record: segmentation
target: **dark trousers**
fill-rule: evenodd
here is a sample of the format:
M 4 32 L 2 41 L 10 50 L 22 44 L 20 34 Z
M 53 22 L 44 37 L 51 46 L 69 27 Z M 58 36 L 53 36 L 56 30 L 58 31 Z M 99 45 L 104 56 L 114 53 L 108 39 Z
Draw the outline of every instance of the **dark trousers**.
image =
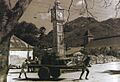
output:
M 24 69 L 25 68 L 22 68 L 20 74 L 19 73 L 19 78 L 21 78 L 21 74 L 24 73 L 26 79 L 27 77 L 26 73 Z
M 85 71 L 87 72 L 85 78 L 86 80 L 87 78 L 89 73 L 89 69 L 87 67 L 83 67 L 82 70 L 82 72 L 80 76 L 80 79 L 82 79 L 82 77 Z

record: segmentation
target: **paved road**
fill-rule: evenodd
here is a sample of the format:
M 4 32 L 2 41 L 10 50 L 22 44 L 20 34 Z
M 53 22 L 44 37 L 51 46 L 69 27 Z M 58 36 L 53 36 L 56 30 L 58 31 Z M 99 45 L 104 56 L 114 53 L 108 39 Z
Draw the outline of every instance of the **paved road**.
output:
M 89 80 L 85 80 L 83 77 L 83 80 L 78 80 L 79 76 L 81 72 L 79 71 L 75 72 L 63 73 L 60 77 L 59 79 L 55 80 L 51 79 L 47 81 L 43 81 L 39 79 L 36 73 L 27 73 L 27 76 L 31 79 L 24 79 L 24 76 L 22 76 L 22 79 L 19 79 L 18 77 L 20 70 L 18 69 L 14 69 L 10 70 L 7 78 L 9 80 L 6 82 L 54 82 L 52 81 L 57 82 L 120 82 L 120 62 L 111 62 L 113 63 L 101 64 L 93 65 L 90 69 L 89 67 L 90 71 Z

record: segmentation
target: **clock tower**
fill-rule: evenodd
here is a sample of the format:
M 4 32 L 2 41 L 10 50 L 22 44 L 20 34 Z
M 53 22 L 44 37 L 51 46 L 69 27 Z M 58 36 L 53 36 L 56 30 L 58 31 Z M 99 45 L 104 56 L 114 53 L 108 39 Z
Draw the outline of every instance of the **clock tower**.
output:
M 51 21 L 53 24 L 53 50 L 59 57 L 63 57 L 64 55 L 64 40 L 63 42 L 64 36 L 63 28 L 64 18 L 64 10 L 60 5 L 60 1 L 56 0 L 55 1 L 53 8 L 51 10 Z

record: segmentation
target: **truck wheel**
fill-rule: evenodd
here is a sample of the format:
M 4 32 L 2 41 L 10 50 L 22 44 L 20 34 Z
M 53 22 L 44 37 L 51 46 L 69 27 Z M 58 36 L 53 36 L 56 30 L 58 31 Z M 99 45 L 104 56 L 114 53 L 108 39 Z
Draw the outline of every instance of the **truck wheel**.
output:
M 59 68 L 50 68 L 50 74 L 52 77 L 56 79 L 57 78 L 61 75 L 60 70 Z
M 50 79 L 50 72 L 48 67 L 40 67 L 39 72 L 38 70 L 38 75 L 40 79 L 44 79 L 45 80 Z

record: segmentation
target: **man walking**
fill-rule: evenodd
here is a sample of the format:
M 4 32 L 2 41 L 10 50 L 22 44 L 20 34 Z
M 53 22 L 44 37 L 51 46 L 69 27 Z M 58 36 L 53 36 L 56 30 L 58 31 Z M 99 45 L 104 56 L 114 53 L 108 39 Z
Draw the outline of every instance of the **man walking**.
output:
M 79 79 L 82 80 L 82 77 L 85 71 L 87 72 L 85 78 L 87 80 L 89 79 L 87 78 L 89 73 L 88 65 L 89 67 L 90 65 L 90 58 L 91 57 L 87 56 L 83 59 L 83 63 L 82 72 Z
M 24 73 L 26 80 L 27 78 L 27 77 L 25 69 L 27 68 L 28 64 L 27 59 L 22 63 L 21 70 L 21 71 L 19 75 L 19 78 L 21 78 L 21 74 Z

